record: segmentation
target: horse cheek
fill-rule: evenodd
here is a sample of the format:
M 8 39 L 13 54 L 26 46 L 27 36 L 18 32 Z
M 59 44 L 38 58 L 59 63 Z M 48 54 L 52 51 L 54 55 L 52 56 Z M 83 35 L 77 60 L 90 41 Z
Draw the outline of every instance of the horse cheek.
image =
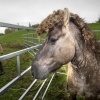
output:
M 55 52 L 55 59 L 57 59 L 57 61 L 58 61 L 62 64 L 66 64 L 71 61 L 74 56 L 75 52 L 75 50 L 74 46 L 66 47 L 62 47 L 64 46 L 57 48 L 57 50 Z

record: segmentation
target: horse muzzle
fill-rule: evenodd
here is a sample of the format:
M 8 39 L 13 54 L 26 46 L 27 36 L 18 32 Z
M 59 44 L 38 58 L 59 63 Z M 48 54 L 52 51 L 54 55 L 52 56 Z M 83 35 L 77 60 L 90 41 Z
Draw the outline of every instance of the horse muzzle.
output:
M 31 69 L 32 75 L 37 79 L 41 79 L 42 80 L 46 79 L 49 75 L 49 73 L 48 68 L 47 68 L 44 66 L 40 66 L 37 64 L 33 63 Z

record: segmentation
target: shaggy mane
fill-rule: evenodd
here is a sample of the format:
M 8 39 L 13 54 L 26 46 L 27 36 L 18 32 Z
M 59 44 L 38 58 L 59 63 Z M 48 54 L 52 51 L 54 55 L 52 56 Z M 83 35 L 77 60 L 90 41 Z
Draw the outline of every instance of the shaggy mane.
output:
M 100 49 L 98 43 L 96 41 L 95 37 L 93 33 L 89 28 L 87 25 L 83 20 L 84 19 L 82 19 L 76 14 L 70 13 L 70 21 L 72 22 L 80 29 L 84 42 L 87 47 L 91 48 L 91 50 L 95 53 L 97 58 L 100 59 Z M 50 29 L 51 29 L 56 25 L 63 23 L 65 22 L 63 22 L 64 16 L 64 10 L 57 10 L 59 11 L 54 11 L 52 15 L 51 13 L 47 18 L 43 20 L 37 29 L 37 32 L 39 36 L 40 34 L 45 32 L 48 33 Z
M 71 23 L 72 22 L 80 29 L 82 37 L 83 37 L 84 42 L 87 47 L 88 48 L 92 50 L 98 59 L 100 59 L 100 49 L 99 44 L 98 44 L 94 35 L 93 31 L 91 31 L 91 30 L 88 26 L 83 20 L 84 19 L 80 18 L 77 14 L 70 13 L 71 17 L 70 18 Z
M 46 32 L 47 34 L 49 30 L 53 28 L 56 24 L 58 24 L 63 21 L 64 15 L 64 11 L 62 10 L 57 10 L 59 11 L 54 11 L 52 15 L 51 13 L 48 17 L 47 15 L 47 18 L 44 19 L 39 26 L 37 30 L 37 32 L 40 36 L 40 34 Z

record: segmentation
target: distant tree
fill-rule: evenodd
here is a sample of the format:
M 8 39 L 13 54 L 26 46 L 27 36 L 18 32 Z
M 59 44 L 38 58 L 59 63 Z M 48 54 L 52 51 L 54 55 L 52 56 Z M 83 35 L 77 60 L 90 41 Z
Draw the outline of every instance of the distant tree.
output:
M 0 33 L 0 36 L 4 35 L 4 33 Z
M 98 22 L 100 22 L 100 18 L 99 16 Z
M 9 29 L 5 29 L 5 34 L 7 34 L 13 32 L 13 31 Z
M 36 28 L 40 25 L 39 24 L 36 24 L 32 25 L 32 27 Z
M 98 22 L 100 22 L 100 15 L 97 21 Z

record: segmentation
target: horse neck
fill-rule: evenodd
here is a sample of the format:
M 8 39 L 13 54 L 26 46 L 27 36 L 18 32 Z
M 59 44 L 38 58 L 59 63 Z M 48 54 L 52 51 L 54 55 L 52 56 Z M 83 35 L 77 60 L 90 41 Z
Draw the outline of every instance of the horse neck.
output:
M 90 87 L 89 85 L 90 88 L 94 87 L 93 89 L 95 89 L 95 88 L 94 86 L 100 87 L 100 84 L 99 85 L 98 82 L 100 83 L 100 63 L 97 61 L 96 57 L 83 46 L 85 48 L 80 47 L 79 46 L 77 50 L 76 48 L 76 52 L 74 57 L 71 62 L 72 62 L 72 67 L 73 71 L 72 69 L 73 73 L 72 71 L 74 78 L 80 79 L 78 80 L 82 80 L 79 82 L 83 82 L 85 84 L 89 84 L 91 83 Z
M 76 66 L 78 70 L 82 71 L 80 70 L 82 70 L 83 73 L 89 73 L 87 72 L 91 70 L 94 71 L 98 69 L 100 69 L 100 66 L 99 68 L 100 64 L 97 60 L 96 56 L 94 56 L 94 53 L 88 49 L 87 48 L 85 44 L 84 46 L 84 44 L 80 37 L 81 37 L 81 34 L 79 29 L 72 23 L 70 23 L 69 28 L 72 35 L 75 41 L 75 47 L 76 45 L 75 50 L 76 48 L 75 53 L 75 55 L 71 62 L 72 62 L 72 64 Z M 87 70 L 88 69 L 90 70 Z
M 99 65 L 100 65 L 95 55 L 93 55 L 95 54 L 91 52 L 93 51 L 88 50 L 84 45 L 80 44 L 76 44 L 76 49 L 74 57 L 72 60 L 72 63 L 77 66 L 78 69 L 87 69 L 87 68 L 95 70 L 96 69 L 100 68 Z M 79 43 L 81 43 L 80 41 Z M 86 71 L 85 70 L 85 72 L 86 72 Z

